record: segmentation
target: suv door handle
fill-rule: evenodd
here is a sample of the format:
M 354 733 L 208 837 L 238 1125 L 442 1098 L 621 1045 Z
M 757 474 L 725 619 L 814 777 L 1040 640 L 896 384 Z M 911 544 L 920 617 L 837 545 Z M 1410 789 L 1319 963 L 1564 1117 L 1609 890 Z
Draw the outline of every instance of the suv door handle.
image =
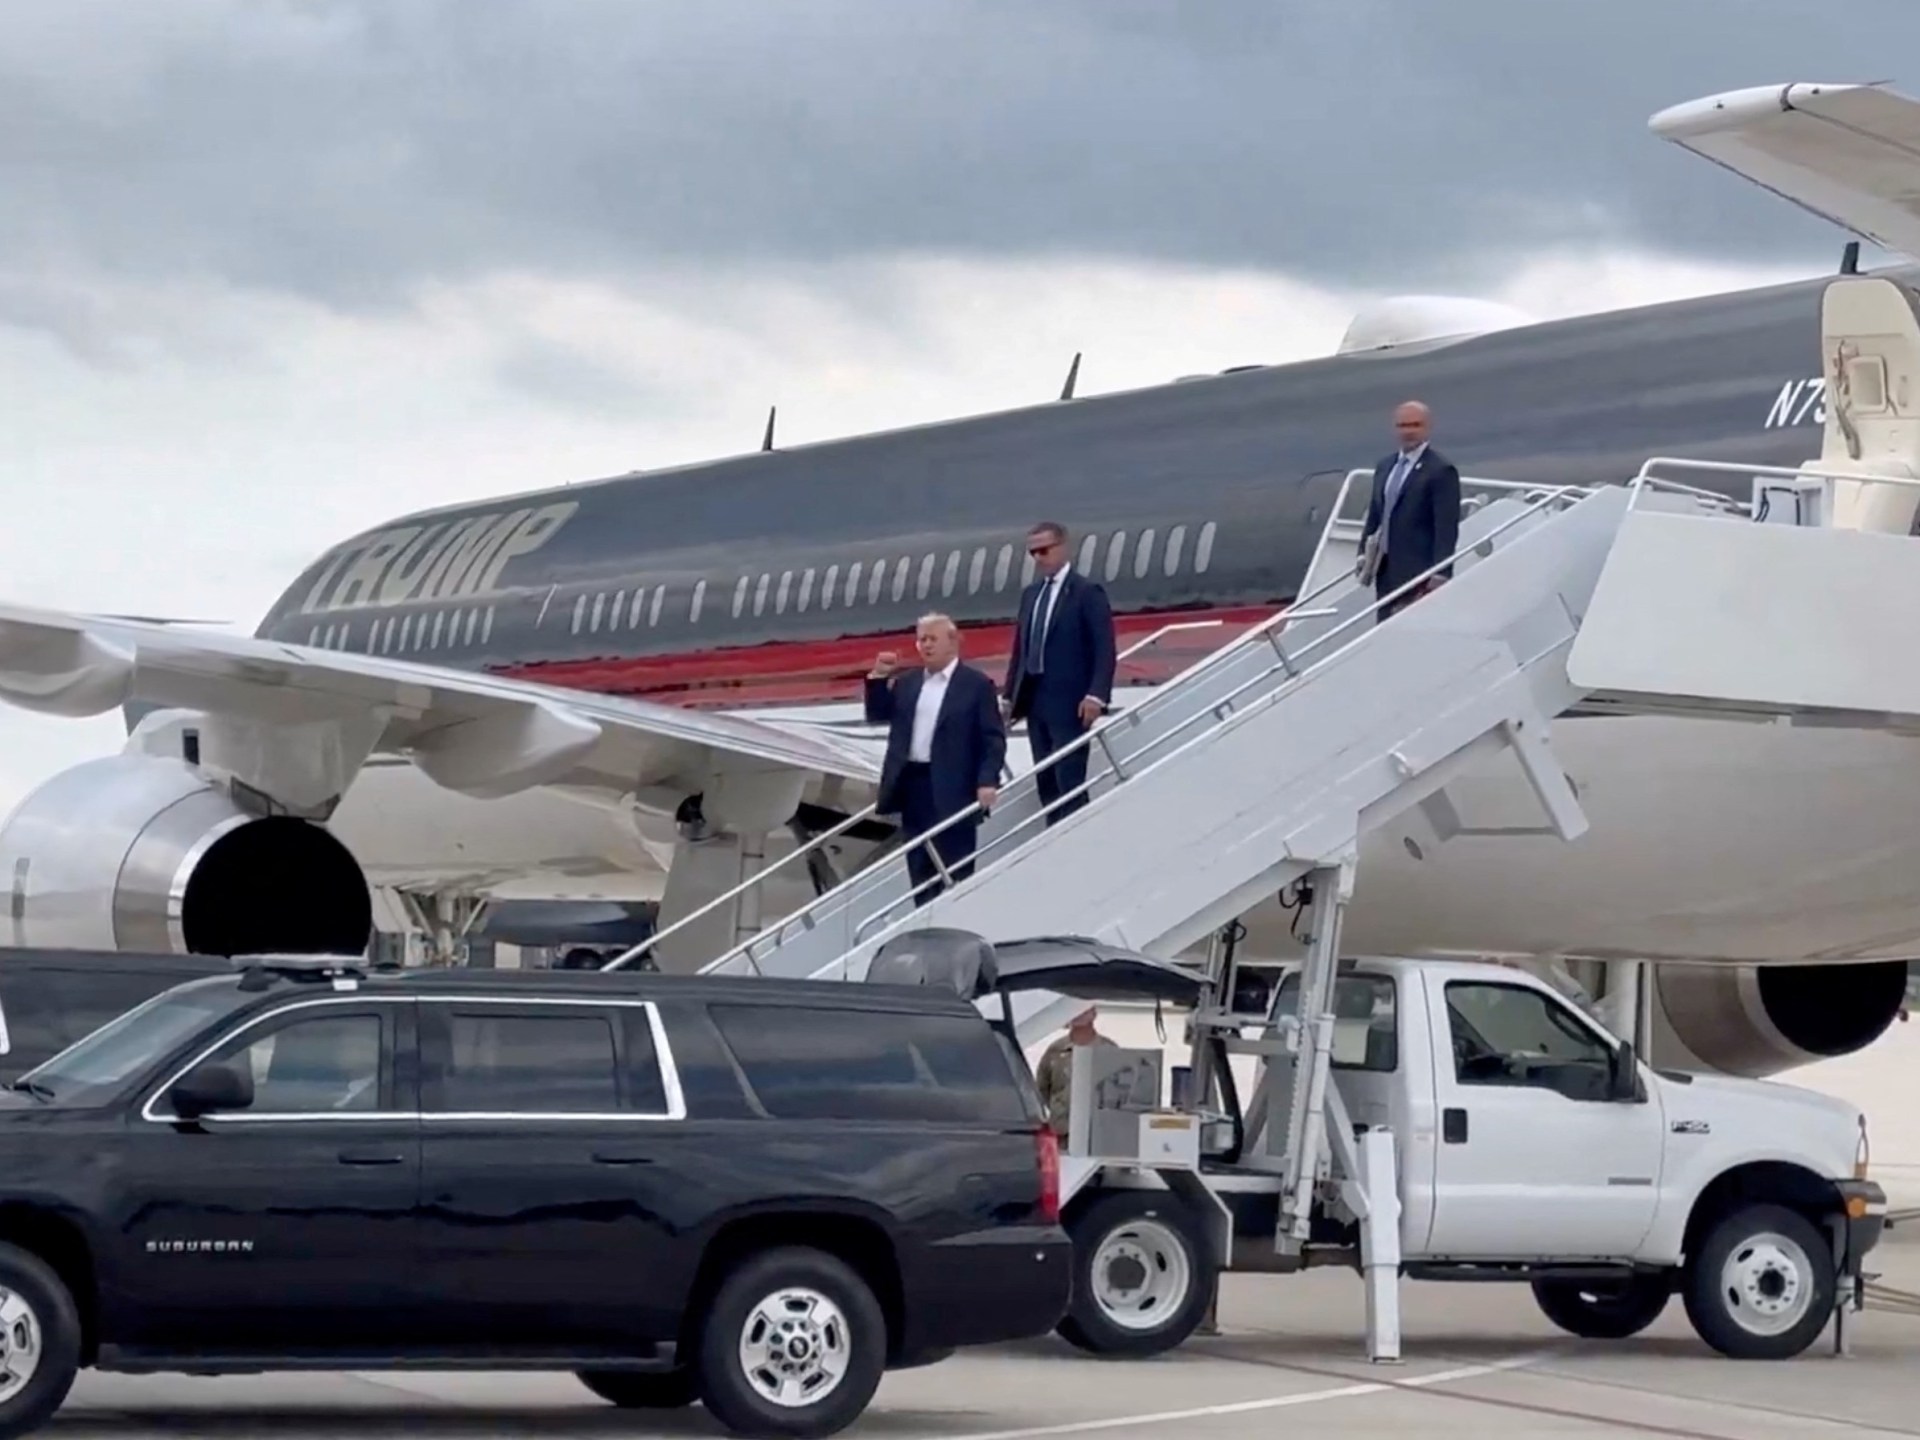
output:
M 1442 1143 L 1453 1144 L 1465 1143 L 1468 1138 L 1468 1112 L 1462 1107 L 1449 1107 L 1442 1110 Z
M 370 1166 L 395 1165 L 403 1163 L 405 1158 L 401 1152 L 364 1147 L 343 1150 L 337 1155 L 340 1163 L 358 1166 Z
M 593 1151 L 591 1158 L 595 1163 L 610 1165 L 640 1165 L 652 1163 L 652 1155 L 642 1152 L 611 1149 Z

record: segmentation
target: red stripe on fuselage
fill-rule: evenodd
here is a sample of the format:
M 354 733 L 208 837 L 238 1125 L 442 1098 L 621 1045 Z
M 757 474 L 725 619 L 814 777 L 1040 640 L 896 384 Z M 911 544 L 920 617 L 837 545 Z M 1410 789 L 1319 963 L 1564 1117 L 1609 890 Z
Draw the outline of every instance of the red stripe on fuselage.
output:
M 698 709 L 858 701 L 862 680 L 879 651 L 892 649 L 906 659 L 914 649 L 912 632 L 812 641 L 779 642 L 678 654 L 537 662 L 500 668 L 497 673 L 553 686 L 604 694 L 626 695 Z M 1122 650 L 1169 625 L 1215 622 L 1207 627 L 1173 631 L 1120 664 L 1116 681 L 1120 684 L 1161 683 L 1248 628 L 1277 613 L 1279 606 L 1250 606 L 1200 610 L 1145 612 L 1115 617 L 1117 648 Z M 963 657 L 997 678 L 1003 675 L 1016 628 L 1010 623 L 963 625 Z

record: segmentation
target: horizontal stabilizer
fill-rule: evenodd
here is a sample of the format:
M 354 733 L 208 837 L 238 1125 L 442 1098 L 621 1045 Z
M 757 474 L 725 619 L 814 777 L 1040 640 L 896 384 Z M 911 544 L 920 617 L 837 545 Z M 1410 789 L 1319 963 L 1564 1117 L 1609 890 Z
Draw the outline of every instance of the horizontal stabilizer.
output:
M 1676 105 L 1653 115 L 1648 124 L 1655 133 L 1888 250 L 1920 260 L 1920 102 L 1876 85 L 1799 83 L 1725 92 Z

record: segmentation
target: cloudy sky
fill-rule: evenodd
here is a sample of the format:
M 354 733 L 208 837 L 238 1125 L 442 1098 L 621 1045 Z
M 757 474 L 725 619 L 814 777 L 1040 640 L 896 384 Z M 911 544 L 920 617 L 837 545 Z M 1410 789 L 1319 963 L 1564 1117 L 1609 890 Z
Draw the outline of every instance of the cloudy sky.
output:
M 289 578 L 323 545 L 406 508 L 751 449 L 773 402 L 788 442 L 1024 403 L 1056 392 L 1073 351 L 1084 350 L 1082 393 L 1330 350 L 1357 303 L 1396 290 L 1487 295 L 1548 316 L 1738 287 L 1831 269 L 1844 236 L 1649 136 L 1649 113 L 1714 89 L 1788 80 L 1895 80 L 1887 56 L 1920 55 L 1916 0 L 477 0 L 10 0 L 0 10 L 0 478 L 11 503 L 2 596 L 39 603 L 253 621 Z M 117 719 L 78 724 L 0 714 L 0 805 L 62 764 L 118 746 Z

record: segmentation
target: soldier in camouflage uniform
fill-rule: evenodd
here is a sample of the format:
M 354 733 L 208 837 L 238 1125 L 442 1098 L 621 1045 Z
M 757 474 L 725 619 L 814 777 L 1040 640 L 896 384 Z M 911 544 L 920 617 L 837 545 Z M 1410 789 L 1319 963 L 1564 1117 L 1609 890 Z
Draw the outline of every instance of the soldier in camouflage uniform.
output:
M 1098 1033 L 1094 1025 L 1098 1009 L 1090 1006 L 1074 1018 L 1066 1032 L 1048 1047 L 1036 1068 L 1036 1084 L 1047 1109 L 1051 1126 L 1063 1142 L 1068 1137 L 1073 1047 L 1091 1044 L 1110 1045 L 1115 1043 Z

